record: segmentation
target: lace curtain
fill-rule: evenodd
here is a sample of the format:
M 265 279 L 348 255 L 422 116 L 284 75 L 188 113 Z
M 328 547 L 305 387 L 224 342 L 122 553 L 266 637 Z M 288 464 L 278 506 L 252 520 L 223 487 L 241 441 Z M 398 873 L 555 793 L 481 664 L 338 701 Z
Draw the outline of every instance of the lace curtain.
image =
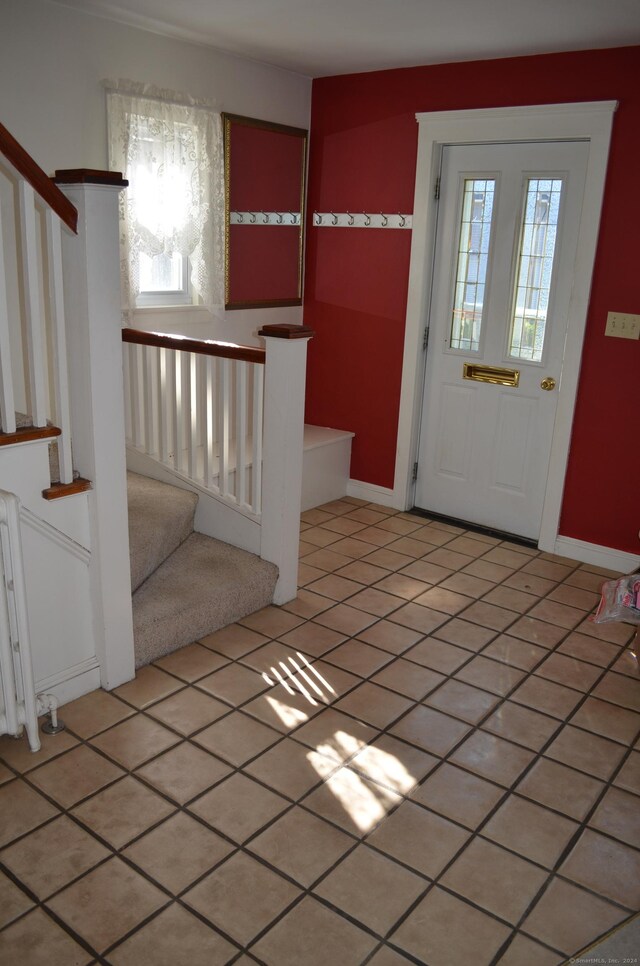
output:
M 224 304 L 224 180 L 222 124 L 220 114 L 202 103 L 180 101 L 180 96 L 141 85 L 118 83 L 117 90 L 106 81 L 109 127 L 109 162 L 112 169 L 122 171 L 129 184 L 120 199 L 121 276 L 125 317 L 131 318 L 140 289 L 140 252 L 150 256 L 178 253 L 189 258 L 191 283 L 202 303 L 212 312 Z

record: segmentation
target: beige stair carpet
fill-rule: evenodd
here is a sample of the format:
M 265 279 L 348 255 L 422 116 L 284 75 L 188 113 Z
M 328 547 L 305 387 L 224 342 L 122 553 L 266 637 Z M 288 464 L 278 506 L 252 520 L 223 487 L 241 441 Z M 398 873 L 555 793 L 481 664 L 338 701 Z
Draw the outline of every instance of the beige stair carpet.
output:
M 198 500 L 198 495 L 190 491 L 169 485 L 141 475 L 129 472 L 127 476 L 131 573 L 132 592 L 136 590 L 180 545 L 192 533 L 194 516 Z
M 141 667 L 162 656 L 266 606 L 272 602 L 278 571 L 277 567 L 252 554 L 199 533 L 193 533 L 140 587 L 133 596 L 133 612 L 136 667 Z

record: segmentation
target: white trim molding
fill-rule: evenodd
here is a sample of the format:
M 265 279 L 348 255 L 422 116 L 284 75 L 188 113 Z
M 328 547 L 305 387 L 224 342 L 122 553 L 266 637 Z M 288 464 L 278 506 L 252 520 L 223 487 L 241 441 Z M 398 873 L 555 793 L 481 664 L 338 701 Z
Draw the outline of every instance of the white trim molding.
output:
M 603 569 L 609 570 L 624 574 L 635 573 L 640 567 L 640 560 L 638 555 L 586 542 L 568 537 L 558 536 L 555 543 L 553 552 L 559 555 L 593 565 Z
M 422 346 L 432 285 L 432 267 L 438 205 L 434 190 L 440 166 L 443 147 L 451 144 L 579 139 L 590 143 L 574 273 L 574 283 L 568 316 L 567 336 L 539 540 L 540 549 L 554 552 L 557 539 L 584 335 L 597 242 L 613 118 L 617 101 L 596 102 L 546 105 L 417 114 L 419 134 L 409 283 L 393 500 L 395 506 L 407 509 L 413 505 L 413 466 L 416 459 L 424 382 L 425 358 Z
M 347 485 L 347 491 L 346 495 L 349 496 L 396 509 L 404 509 L 397 503 L 394 489 L 384 487 L 352 479 L 349 479 Z

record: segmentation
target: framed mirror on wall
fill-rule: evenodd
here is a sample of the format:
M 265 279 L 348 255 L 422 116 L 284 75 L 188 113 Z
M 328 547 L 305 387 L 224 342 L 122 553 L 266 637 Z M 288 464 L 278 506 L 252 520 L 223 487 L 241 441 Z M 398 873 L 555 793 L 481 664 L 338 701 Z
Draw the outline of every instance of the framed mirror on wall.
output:
M 302 129 L 223 112 L 225 155 L 225 309 L 241 309 L 274 306 L 293 306 L 302 304 L 302 274 L 306 157 L 308 132 Z

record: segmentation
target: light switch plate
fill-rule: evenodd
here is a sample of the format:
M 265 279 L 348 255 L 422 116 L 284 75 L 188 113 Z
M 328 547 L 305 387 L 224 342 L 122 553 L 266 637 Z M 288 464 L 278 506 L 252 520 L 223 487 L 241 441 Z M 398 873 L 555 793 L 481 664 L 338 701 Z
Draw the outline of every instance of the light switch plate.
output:
M 609 312 L 607 316 L 607 320 L 605 332 L 606 336 L 636 340 L 640 338 L 640 315 L 616 312 Z

